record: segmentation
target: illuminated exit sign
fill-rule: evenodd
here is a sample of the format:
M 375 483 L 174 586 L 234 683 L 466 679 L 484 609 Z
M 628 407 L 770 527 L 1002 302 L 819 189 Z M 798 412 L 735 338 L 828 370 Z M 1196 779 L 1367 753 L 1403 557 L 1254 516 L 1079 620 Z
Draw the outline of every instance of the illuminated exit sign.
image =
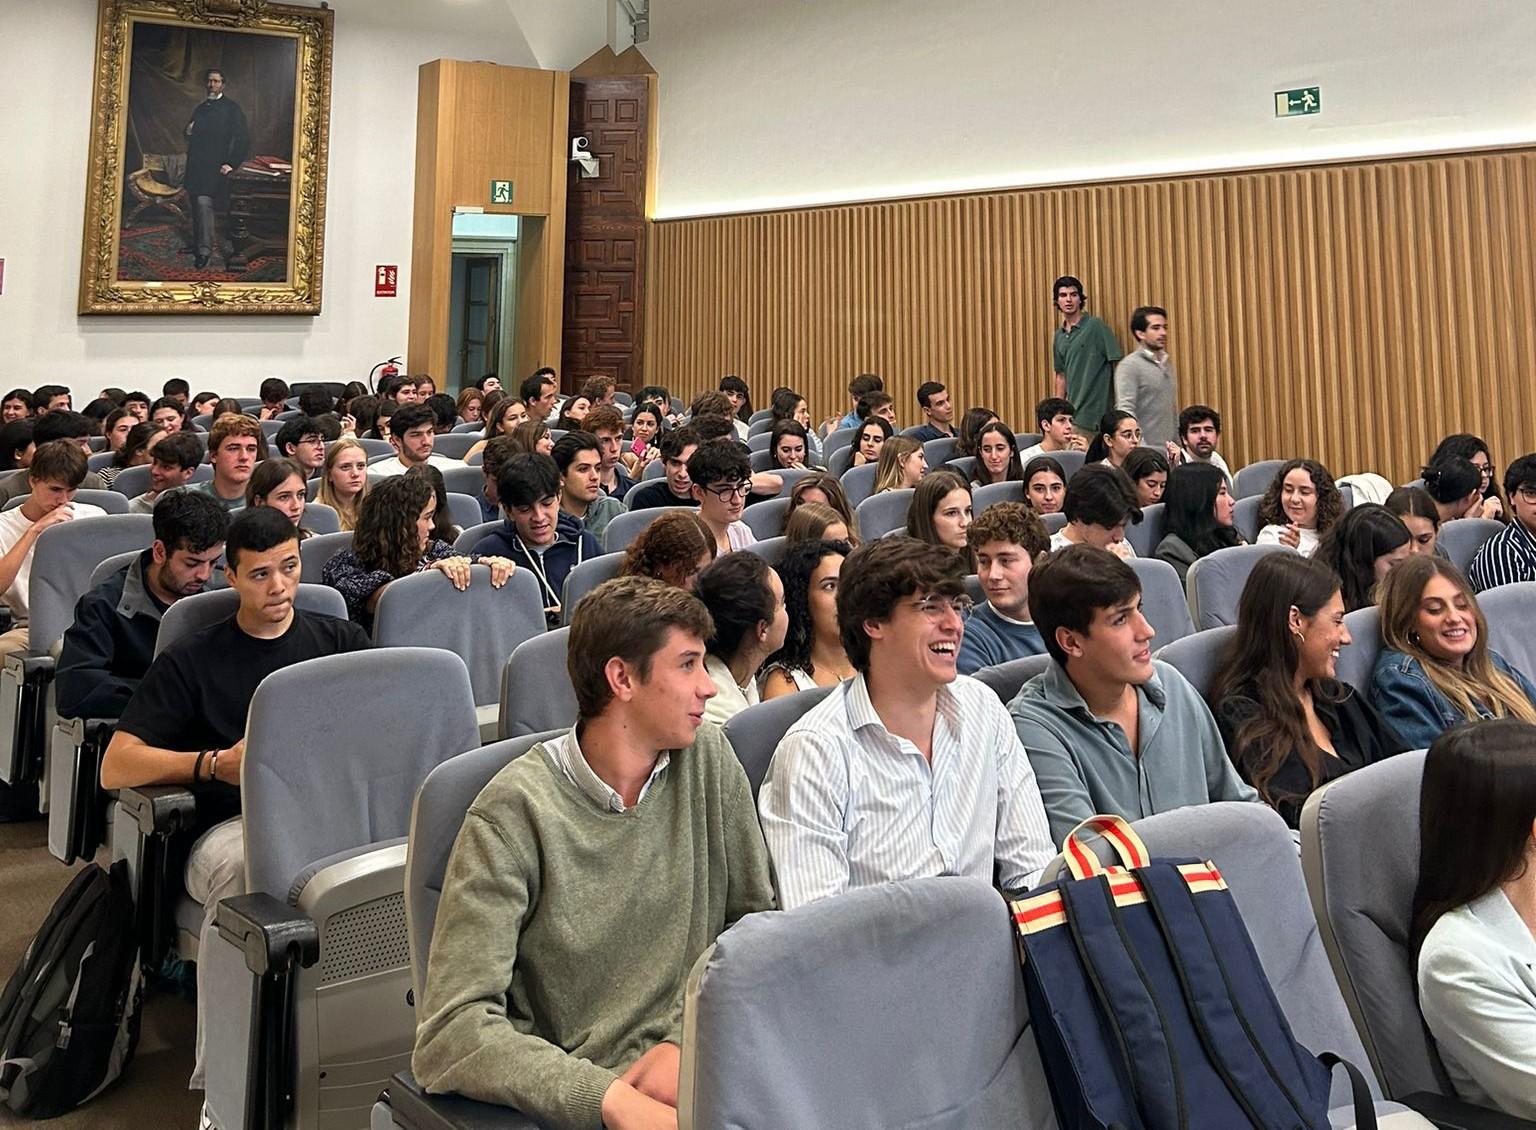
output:
M 1284 117 L 1316 114 L 1320 112 L 1320 87 L 1313 86 L 1274 93 L 1275 117 Z

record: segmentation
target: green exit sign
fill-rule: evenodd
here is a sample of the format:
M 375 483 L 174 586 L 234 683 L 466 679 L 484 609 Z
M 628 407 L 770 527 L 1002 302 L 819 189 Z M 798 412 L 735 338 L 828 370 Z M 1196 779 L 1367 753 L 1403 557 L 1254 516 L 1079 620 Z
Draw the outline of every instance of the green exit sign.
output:
M 1274 96 L 1275 110 L 1276 117 L 1283 117 L 1314 114 L 1321 112 L 1320 87 L 1315 86 L 1277 92 Z
M 509 180 L 492 180 L 490 190 L 490 204 L 495 205 L 511 205 L 513 200 L 513 182 Z

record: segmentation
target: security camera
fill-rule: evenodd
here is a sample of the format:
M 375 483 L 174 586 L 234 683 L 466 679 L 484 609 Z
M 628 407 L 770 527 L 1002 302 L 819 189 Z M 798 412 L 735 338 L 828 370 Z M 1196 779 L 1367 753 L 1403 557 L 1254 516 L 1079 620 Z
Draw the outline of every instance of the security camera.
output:
M 577 135 L 571 139 L 571 161 L 579 165 L 581 178 L 588 179 L 599 177 L 600 172 L 598 159 L 591 154 L 589 146 L 589 139 L 582 135 Z

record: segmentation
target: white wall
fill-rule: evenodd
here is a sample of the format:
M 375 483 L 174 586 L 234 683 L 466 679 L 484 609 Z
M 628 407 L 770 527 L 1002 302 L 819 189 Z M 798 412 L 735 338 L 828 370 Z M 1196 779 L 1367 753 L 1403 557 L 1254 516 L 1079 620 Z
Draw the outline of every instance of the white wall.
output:
M 0 319 L 6 387 L 58 381 L 74 388 L 78 406 L 107 384 L 157 391 L 172 374 L 228 394 L 253 394 L 262 377 L 363 380 L 374 362 L 406 351 L 418 66 L 438 57 L 483 60 L 522 66 L 541 65 L 503 8 L 484 3 L 481 19 L 458 4 L 456 20 L 406 0 L 388 8 L 377 0 L 332 0 L 336 10 L 322 313 L 316 317 L 197 316 L 78 317 L 77 305 L 97 0 L 0 0 L 0 155 L 0 256 L 6 260 Z M 399 298 L 373 298 L 373 267 L 386 262 L 400 265 Z
M 653 0 L 652 39 L 641 48 L 660 75 L 660 217 L 973 189 L 1536 141 L 1536 4 L 1528 0 L 1466 0 L 1448 5 L 1419 0 L 1075 0 L 1067 5 L 991 0 Z M 1276 120 L 1273 91 L 1321 84 L 1323 113 L 1312 117 Z

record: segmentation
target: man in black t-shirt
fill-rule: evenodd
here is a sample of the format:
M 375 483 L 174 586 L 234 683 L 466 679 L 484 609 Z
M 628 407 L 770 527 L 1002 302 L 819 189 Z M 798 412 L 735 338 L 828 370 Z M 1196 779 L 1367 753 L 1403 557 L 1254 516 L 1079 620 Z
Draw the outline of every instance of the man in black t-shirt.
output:
M 627 508 L 632 511 L 663 506 L 698 506 L 697 500 L 693 497 L 687 471 L 688 460 L 700 442 L 697 433 L 685 426 L 663 433 L 659 443 L 665 478 L 637 485 L 626 494 Z
M 304 612 L 293 608 L 301 572 L 298 531 L 280 512 L 264 506 L 242 510 L 230 523 L 225 543 L 226 579 L 241 601 L 235 616 L 182 638 L 156 657 L 124 711 L 102 761 L 101 784 L 106 789 L 162 784 L 188 784 L 198 794 L 200 835 L 191 848 L 186 867 L 186 888 L 205 908 L 201 938 L 206 945 L 218 901 L 244 892 L 243 841 L 238 795 L 247 711 L 257 686 L 268 674 L 297 662 L 370 647 L 367 633 L 349 621 Z M 193 1087 L 203 1087 L 204 1022 L 200 1007 Z

